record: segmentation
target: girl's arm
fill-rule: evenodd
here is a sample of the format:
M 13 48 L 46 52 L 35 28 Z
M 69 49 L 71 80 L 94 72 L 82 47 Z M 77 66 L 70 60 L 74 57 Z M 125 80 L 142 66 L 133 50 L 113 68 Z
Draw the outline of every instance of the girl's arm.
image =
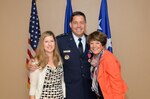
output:
M 35 95 L 37 87 L 38 80 L 39 70 L 40 69 L 38 69 L 34 71 L 30 71 L 30 75 L 29 73 L 30 77 L 30 90 L 29 91 L 30 99 L 35 99 Z
M 30 95 L 29 99 L 35 99 L 35 96 L 34 95 Z

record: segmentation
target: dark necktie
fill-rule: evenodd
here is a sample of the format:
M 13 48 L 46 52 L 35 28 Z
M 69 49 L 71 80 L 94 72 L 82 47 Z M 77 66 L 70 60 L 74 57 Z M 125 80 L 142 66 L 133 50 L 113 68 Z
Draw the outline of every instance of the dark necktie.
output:
M 83 46 L 81 40 L 83 39 L 79 38 L 78 40 L 79 40 L 78 48 L 81 54 L 83 53 Z

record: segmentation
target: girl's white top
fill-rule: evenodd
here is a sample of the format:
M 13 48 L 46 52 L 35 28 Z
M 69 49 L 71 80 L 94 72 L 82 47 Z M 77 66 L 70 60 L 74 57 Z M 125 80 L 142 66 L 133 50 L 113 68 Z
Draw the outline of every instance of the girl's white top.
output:
M 29 78 L 30 76 L 30 88 L 29 95 L 34 95 L 35 97 L 35 99 L 39 99 L 41 95 L 42 91 L 45 78 L 47 67 L 46 65 L 43 69 L 40 68 L 34 71 L 30 71 Z M 64 74 L 62 77 L 62 83 L 63 95 L 65 99 L 66 96 L 66 90 L 64 80 Z

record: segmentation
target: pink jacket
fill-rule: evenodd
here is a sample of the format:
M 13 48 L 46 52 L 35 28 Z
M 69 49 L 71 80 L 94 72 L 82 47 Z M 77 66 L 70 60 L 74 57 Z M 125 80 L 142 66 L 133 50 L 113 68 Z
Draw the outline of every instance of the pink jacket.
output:
M 122 78 L 121 73 L 120 63 L 118 61 L 114 56 L 114 55 L 107 50 L 105 50 L 103 55 L 100 61 L 99 69 L 98 70 L 98 81 L 101 88 L 102 93 L 104 97 L 104 99 L 124 99 L 125 97 L 125 92 L 127 91 L 127 87 L 125 83 Z

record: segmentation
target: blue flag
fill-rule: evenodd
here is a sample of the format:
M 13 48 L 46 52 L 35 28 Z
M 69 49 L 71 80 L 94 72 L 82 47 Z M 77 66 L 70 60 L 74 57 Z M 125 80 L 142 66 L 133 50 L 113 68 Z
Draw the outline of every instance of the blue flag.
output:
M 99 16 L 99 22 L 98 31 L 100 31 L 106 34 L 107 36 L 107 41 L 106 48 L 111 52 L 113 52 L 112 45 L 111 37 L 111 33 L 109 24 L 109 20 L 107 6 L 107 0 L 101 0 L 101 4 Z
M 71 29 L 69 25 L 71 16 L 72 16 L 72 9 L 71 0 L 67 0 L 66 10 L 65 15 L 64 29 L 64 33 L 66 34 L 71 33 Z

